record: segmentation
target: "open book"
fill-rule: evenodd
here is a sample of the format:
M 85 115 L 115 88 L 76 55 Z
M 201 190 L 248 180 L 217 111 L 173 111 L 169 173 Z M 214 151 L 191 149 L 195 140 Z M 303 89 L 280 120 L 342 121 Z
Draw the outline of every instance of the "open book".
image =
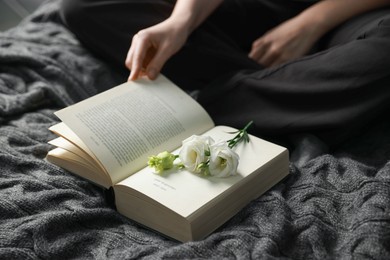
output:
M 225 126 L 216 126 L 203 108 L 187 94 L 161 75 L 155 80 L 142 79 L 132 82 L 128 82 L 56 112 L 62 122 L 49 128 L 60 137 L 49 142 L 56 147 L 48 153 L 47 160 L 71 172 L 105 188 L 113 188 L 115 196 L 115 204 L 118 212 L 148 227 L 180 241 L 188 241 L 202 239 L 224 223 L 252 200 L 258 197 L 282 179 L 288 174 L 288 149 L 250 135 L 250 143 L 240 143 L 234 149 L 240 156 L 237 175 L 225 178 L 207 177 L 198 175 L 184 170 L 169 170 L 160 175 L 147 166 L 148 157 L 166 150 L 178 155 L 182 141 L 192 135 L 207 135 L 217 141 L 230 140 L 235 129 Z

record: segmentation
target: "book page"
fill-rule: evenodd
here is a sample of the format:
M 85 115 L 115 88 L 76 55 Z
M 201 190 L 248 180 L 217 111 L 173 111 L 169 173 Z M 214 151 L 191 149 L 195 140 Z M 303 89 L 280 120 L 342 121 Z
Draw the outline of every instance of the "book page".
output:
M 61 143 L 64 143 L 64 139 L 68 141 L 78 148 L 78 150 L 83 151 L 84 155 L 79 154 L 79 156 L 84 157 L 89 157 L 88 161 L 89 160 L 92 160 L 95 165 L 101 169 L 100 171 L 105 175 L 106 175 L 106 179 L 110 179 L 110 182 L 112 186 L 112 181 L 107 171 L 100 161 L 95 155 L 88 147 L 65 123 L 61 122 L 50 127 L 49 130 L 56 134 L 62 138 Z M 52 144 L 58 147 L 60 147 L 66 150 L 70 150 L 65 147 L 61 145 L 50 142 Z
M 64 137 L 65 138 L 72 143 L 80 148 L 84 152 L 89 156 L 96 160 L 97 159 L 93 153 L 90 150 L 78 136 L 66 125 L 62 122 L 60 122 L 50 127 L 49 130 L 60 136 Z
M 187 217 L 218 196 L 230 188 L 238 184 L 248 176 L 282 153 L 286 152 L 286 148 L 274 144 L 253 136 L 251 136 L 249 143 L 240 143 L 234 150 L 238 153 L 240 157 L 237 175 L 228 178 L 208 177 L 203 177 L 189 172 L 185 170 L 166 171 L 162 176 L 155 174 L 151 168 L 147 167 L 128 178 L 117 184 L 118 185 L 129 187 L 142 193 L 156 202 L 165 206 L 184 217 Z M 236 129 L 223 126 L 218 126 L 203 134 L 210 136 L 217 142 L 231 139 L 234 135 L 228 133 Z M 180 148 L 173 152 L 178 155 Z M 263 176 L 262 178 L 266 179 L 271 177 Z M 126 190 L 120 187 L 122 192 Z M 126 192 L 132 192 L 129 188 Z M 273 174 L 271 172 L 266 174 Z
M 62 148 L 57 147 L 57 148 L 50 150 L 47 155 L 45 159 L 50 162 L 71 172 L 77 173 L 78 176 L 107 189 L 111 186 L 107 180 L 104 175 L 95 174 L 100 170 L 95 167 L 90 165 L 88 161 L 85 160 L 81 157 L 76 154 Z
M 203 108 L 187 94 L 163 76 L 161 74 L 156 80 L 152 81 L 145 78 L 135 81 L 128 82 L 61 110 L 55 113 L 88 147 L 96 156 L 110 175 L 114 184 L 147 165 L 147 157 L 165 150 L 169 151 L 175 149 L 181 145 L 181 141 L 193 134 L 200 134 L 213 126 L 212 120 Z
M 89 156 L 86 152 L 71 142 L 66 139 L 62 137 L 58 137 L 48 142 L 50 144 L 59 148 L 61 148 L 69 152 L 75 154 L 78 158 L 79 156 L 80 160 L 89 165 L 90 168 L 94 168 L 96 172 L 104 172 L 104 169 L 101 169 L 94 159 Z

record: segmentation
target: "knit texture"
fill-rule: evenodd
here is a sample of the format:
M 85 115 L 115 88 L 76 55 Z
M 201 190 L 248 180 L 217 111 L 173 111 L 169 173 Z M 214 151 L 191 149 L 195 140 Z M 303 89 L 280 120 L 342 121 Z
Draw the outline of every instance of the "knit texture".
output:
M 197 258 L 220 259 L 390 259 L 390 122 L 384 122 L 371 126 L 367 132 L 355 138 L 335 152 L 320 156 L 299 167 L 290 164 L 290 176 L 259 198 L 253 201 L 235 216 L 211 235 L 201 241 L 182 243 L 168 239 L 131 221 L 110 208 L 101 189 L 43 160 L 50 147 L 46 142 L 55 137 L 48 131 L 48 127 L 60 121 L 52 114 L 56 110 L 104 90 L 119 83 L 115 73 L 104 63 L 91 55 L 59 21 L 58 16 L 59 1 L 53 0 L 47 2 L 17 27 L 0 35 L 0 259 L 162 259 L 166 258 L 185 259 Z

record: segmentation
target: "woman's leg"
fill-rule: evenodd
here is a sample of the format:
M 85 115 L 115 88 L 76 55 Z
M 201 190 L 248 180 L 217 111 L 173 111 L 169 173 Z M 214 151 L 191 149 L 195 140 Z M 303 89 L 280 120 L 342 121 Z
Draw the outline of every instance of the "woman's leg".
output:
M 271 69 L 257 70 L 249 69 L 233 74 L 201 91 L 199 97 L 199 102 L 205 107 L 217 124 L 225 124 L 240 127 L 250 120 L 254 120 L 257 134 L 276 136 L 305 132 L 315 133 L 324 138 L 329 144 L 334 144 L 344 139 L 350 132 L 360 128 L 389 109 L 390 101 L 390 9 L 371 12 L 355 18 L 344 24 L 324 38 L 320 45 L 323 50 L 316 53 Z
M 219 76 L 244 69 L 261 70 L 261 66 L 247 57 L 252 41 L 268 30 L 283 21 L 293 16 L 306 6 L 302 4 L 295 6 L 286 6 L 286 0 L 252 0 L 248 1 L 234 0 L 225 0 L 221 7 L 199 28 L 192 34 L 184 48 L 171 58 L 164 67 L 162 73 L 184 89 L 192 90 L 202 88 Z M 66 0 L 62 9 L 62 16 L 64 21 L 80 40 L 83 44 L 97 55 L 110 62 L 115 70 L 120 71 L 124 80 L 128 79 L 129 71 L 125 68 L 124 63 L 133 35 L 140 30 L 165 20 L 170 14 L 174 5 L 175 0 Z M 256 24 L 256 28 L 253 28 L 252 24 Z
M 253 119 L 256 125 L 255 134 L 275 136 L 304 132 L 314 132 L 335 142 L 343 138 L 348 131 L 368 122 L 389 107 L 389 74 L 390 60 L 388 52 L 390 42 L 389 31 L 388 11 L 376 11 L 356 18 L 348 22 L 328 36 L 320 44 L 322 51 L 317 53 L 272 69 L 264 69 L 247 57 L 248 50 L 252 41 L 264 32 L 307 7 L 305 4 L 297 4 L 284 0 L 257 0 L 249 1 L 227 0 L 210 19 L 191 36 L 186 46 L 169 61 L 162 72 L 184 89 L 201 89 L 199 100 L 217 123 L 241 127 L 248 121 Z M 113 64 L 114 69 L 121 71 L 125 80 L 129 74 L 124 65 L 124 61 L 132 36 L 141 29 L 162 21 L 168 17 L 175 1 L 163 0 L 76 0 L 72 4 L 64 6 L 63 17 L 70 28 L 87 47 Z M 216 78 L 220 79 L 211 83 Z

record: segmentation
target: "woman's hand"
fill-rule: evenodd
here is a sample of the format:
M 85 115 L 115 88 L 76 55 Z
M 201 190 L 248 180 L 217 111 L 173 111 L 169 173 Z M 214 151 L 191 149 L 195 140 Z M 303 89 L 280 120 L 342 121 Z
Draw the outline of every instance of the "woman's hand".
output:
M 128 52 L 125 64 L 127 68 L 131 70 L 131 72 L 128 80 L 134 80 L 143 75 L 147 76 L 151 79 L 155 79 L 168 59 L 183 47 L 190 33 L 202 23 L 224 0 L 177 0 L 171 16 L 166 20 L 156 25 L 140 31 L 133 37 L 131 46 Z
M 151 79 L 155 79 L 168 59 L 178 51 L 185 43 L 188 36 L 188 32 L 180 24 L 177 20 L 174 21 L 168 18 L 168 19 L 156 25 L 140 31 L 133 37 L 131 46 L 128 52 L 125 63 L 126 66 L 131 72 L 128 80 L 134 80 L 144 75 L 145 75 Z
M 332 29 L 349 19 L 359 14 L 382 7 L 390 6 L 390 0 L 324 0 L 312 5 L 297 16 L 283 23 L 270 31 L 258 39 L 252 44 L 252 48 L 249 54 L 250 58 L 267 67 L 277 65 L 303 56 L 308 53 L 317 40 Z
M 307 54 L 321 35 L 316 32 L 316 28 L 309 24 L 304 23 L 300 18 L 296 17 L 285 22 L 269 31 L 264 35 L 253 42 L 249 57 L 265 67 L 269 67 L 281 64 L 288 61 L 301 57 Z

